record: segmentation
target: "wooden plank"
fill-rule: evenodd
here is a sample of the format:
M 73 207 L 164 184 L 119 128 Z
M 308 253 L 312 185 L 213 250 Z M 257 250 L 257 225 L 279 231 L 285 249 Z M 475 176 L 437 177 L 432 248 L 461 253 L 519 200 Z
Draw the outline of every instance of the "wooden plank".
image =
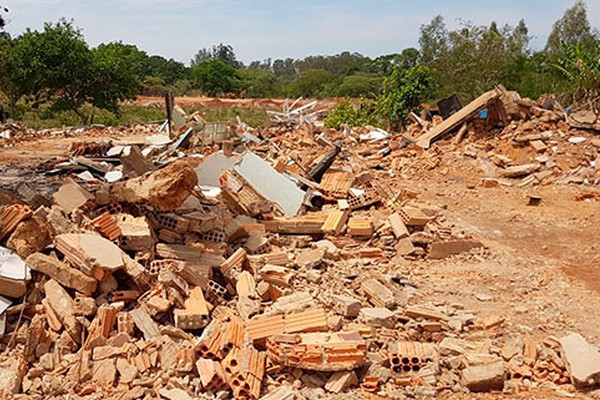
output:
M 465 122 L 470 119 L 487 106 L 490 101 L 500 98 L 501 94 L 497 88 L 483 94 L 462 109 L 451 116 L 425 134 L 421 135 L 417 140 L 417 145 L 425 149 L 429 148 L 432 142 L 446 134 L 456 129 Z

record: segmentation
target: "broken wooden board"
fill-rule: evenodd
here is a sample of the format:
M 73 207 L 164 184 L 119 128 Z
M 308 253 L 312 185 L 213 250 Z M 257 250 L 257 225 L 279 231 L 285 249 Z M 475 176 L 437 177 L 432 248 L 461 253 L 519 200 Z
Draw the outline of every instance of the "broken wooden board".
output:
M 420 136 L 417 140 L 417 145 L 425 149 L 430 147 L 432 142 L 460 127 L 465 122 L 477 115 L 481 111 L 487 107 L 489 102 L 500 98 L 501 92 L 497 89 L 495 89 L 485 93 L 460 110 L 426 133 Z

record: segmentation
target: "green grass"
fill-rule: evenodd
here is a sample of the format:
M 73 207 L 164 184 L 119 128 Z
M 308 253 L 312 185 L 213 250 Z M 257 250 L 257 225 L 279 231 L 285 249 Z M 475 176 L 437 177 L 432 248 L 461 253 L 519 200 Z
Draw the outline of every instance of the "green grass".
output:
M 128 105 L 120 107 L 120 115 L 116 115 L 108 111 L 84 106 L 84 111 L 87 115 L 94 114 L 93 123 L 110 126 L 133 125 L 166 119 L 164 108 Z M 20 108 L 14 115 L 15 119 L 34 129 L 42 129 L 66 127 L 76 127 L 81 126 L 81 121 L 77 115 L 71 111 L 56 112 L 49 109 L 34 110 Z M 184 108 L 188 115 L 198 110 L 207 122 L 237 122 L 236 116 L 239 116 L 242 121 L 253 127 L 261 127 L 267 125 L 269 120 L 265 110 L 257 108 L 235 107 L 227 108 Z

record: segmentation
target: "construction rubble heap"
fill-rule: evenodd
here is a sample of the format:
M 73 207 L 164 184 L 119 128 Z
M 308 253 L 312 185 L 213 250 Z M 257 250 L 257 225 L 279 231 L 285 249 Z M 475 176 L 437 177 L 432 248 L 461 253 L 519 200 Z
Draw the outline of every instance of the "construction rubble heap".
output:
M 427 263 L 450 257 L 489 257 L 489 251 L 475 235 L 445 219 L 443 208 L 422 201 L 406 182 L 428 171 L 452 168 L 444 159 L 454 152 L 486 163 L 489 174 L 481 178 L 481 186 L 519 186 L 558 183 L 599 184 L 599 141 L 590 133 L 597 129 L 596 119 L 582 121 L 564 112 L 554 101 L 534 102 L 497 87 L 445 119 L 435 116 L 431 122 L 414 115 L 407 133 L 395 134 L 367 127 L 326 130 L 314 103 L 272 114 L 273 124 L 259 131 L 242 124 L 221 128 L 188 118 L 170 136 L 145 125 L 145 140 L 128 145 L 90 140 L 102 126 L 65 134 L 83 138 L 72 145 L 66 158 L 45 161 L 31 180 L 6 187 L 0 198 L 0 327 L 3 354 L 0 360 L 1 398 L 171 399 L 224 398 L 283 400 L 326 398 L 398 398 L 487 391 L 512 393 L 542 387 L 571 391 L 595 387 L 600 382 L 600 353 L 578 333 L 541 340 L 528 335 L 502 336 L 503 318 L 486 316 L 418 295 L 421 290 L 399 266 L 411 262 Z M 5 146 L 50 132 L 37 133 L 13 126 L 0 139 Z

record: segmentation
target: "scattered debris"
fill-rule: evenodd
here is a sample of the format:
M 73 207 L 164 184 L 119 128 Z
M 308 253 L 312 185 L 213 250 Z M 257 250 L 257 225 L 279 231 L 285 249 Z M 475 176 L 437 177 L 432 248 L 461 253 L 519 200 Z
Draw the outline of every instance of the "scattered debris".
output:
M 580 390 L 600 384 L 600 354 L 578 334 L 542 340 L 501 330 L 507 318 L 494 308 L 497 291 L 469 295 L 472 302 L 489 308 L 489 316 L 464 305 L 438 301 L 433 290 L 422 290 L 400 266 L 411 262 L 431 265 L 456 258 L 482 260 L 490 253 L 480 238 L 446 219 L 447 208 L 425 202 L 410 182 L 422 173 L 447 174 L 449 155 L 487 168 L 482 187 L 535 185 L 553 179 L 562 183 L 599 184 L 596 164 L 598 148 L 586 133 L 567 134 L 575 119 L 498 87 L 462 108 L 454 97 L 439 105 L 447 117 L 431 123 L 412 114 L 409 132 L 399 135 L 370 127 L 349 127 L 342 132 L 322 128 L 316 102 L 288 105 L 283 112 L 269 112 L 274 124 L 259 131 L 245 125 L 209 124 L 175 106 L 171 112 L 175 129 L 167 136 L 147 126 L 138 128 L 145 138 L 119 142 L 77 141 L 70 145 L 67 157 L 40 166 L 40 178 L 25 184 L 7 183 L 11 196 L 0 197 L 0 245 L 0 284 L 0 333 L 4 333 L 6 363 L 0 364 L 0 394 L 43 398 L 55 396 L 190 399 L 212 392 L 218 398 L 269 399 L 317 398 L 341 393 L 350 397 L 416 397 L 463 392 L 505 391 L 571 383 Z M 1 142 L 8 145 L 46 134 L 13 127 Z M 570 167 L 560 156 L 570 148 L 586 149 L 586 159 Z M 493 144 L 481 147 L 477 133 L 484 133 Z M 529 205 L 539 205 L 542 195 L 530 194 Z M 451 142 L 442 140 L 455 131 L 459 137 Z M 102 132 L 99 127 L 82 131 L 90 135 Z M 525 314 L 530 309 L 517 306 L 515 313 Z

